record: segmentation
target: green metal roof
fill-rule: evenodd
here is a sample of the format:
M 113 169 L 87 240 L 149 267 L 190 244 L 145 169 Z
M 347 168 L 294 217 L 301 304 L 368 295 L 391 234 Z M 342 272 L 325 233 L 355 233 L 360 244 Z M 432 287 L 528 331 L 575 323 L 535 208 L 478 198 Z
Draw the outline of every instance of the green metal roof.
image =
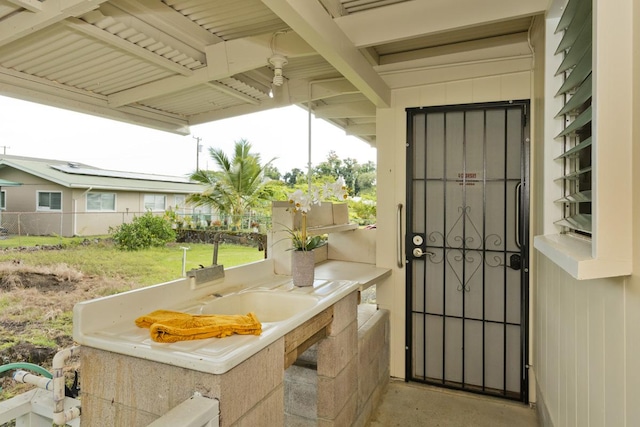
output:
M 165 193 L 180 193 L 189 194 L 203 191 L 203 186 L 189 181 L 187 177 L 180 177 L 107 170 L 75 162 L 4 155 L 0 159 L 0 170 L 5 167 L 11 167 L 41 178 L 69 188 L 104 190 L 135 191 L 143 191 Z

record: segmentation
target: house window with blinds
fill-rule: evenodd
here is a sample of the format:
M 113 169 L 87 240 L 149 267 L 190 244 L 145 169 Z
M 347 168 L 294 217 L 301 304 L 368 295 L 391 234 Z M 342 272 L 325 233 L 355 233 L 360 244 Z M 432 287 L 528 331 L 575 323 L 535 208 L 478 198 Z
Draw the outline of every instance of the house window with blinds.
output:
M 587 236 L 592 235 L 592 157 L 591 152 L 592 130 L 592 6 L 591 0 L 569 0 L 555 32 L 564 32 L 555 54 L 564 56 L 555 75 L 563 79 L 556 96 L 563 96 L 564 106 L 555 117 L 564 121 L 564 129 L 556 137 L 563 145 L 563 153 L 556 160 L 562 164 L 563 175 L 557 179 L 563 189 L 563 197 L 555 201 L 563 206 L 563 217 L 554 223 L 562 227 L 562 233 L 575 233 Z

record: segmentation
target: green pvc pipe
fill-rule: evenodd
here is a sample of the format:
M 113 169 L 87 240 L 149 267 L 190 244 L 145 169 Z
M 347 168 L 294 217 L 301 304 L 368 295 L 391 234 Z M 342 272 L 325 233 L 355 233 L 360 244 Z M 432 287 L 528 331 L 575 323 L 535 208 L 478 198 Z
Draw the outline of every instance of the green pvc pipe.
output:
M 17 362 L 15 363 L 11 363 L 4 365 L 0 365 L 0 373 L 12 370 L 19 369 L 24 369 L 32 371 L 38 373 L 47 378 L 52 379 L 53 375 L 45 369 L 37 365 L 31 363 L 23 362 Z

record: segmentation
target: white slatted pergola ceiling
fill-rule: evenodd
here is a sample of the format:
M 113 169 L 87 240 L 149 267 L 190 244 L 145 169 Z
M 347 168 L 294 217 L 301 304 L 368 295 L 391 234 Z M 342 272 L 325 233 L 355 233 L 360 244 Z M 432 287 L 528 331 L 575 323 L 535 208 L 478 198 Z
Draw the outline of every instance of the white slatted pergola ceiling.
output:
M 413 80 L 395 78 L 401 71 L 430 69 L 470 61 L 519 60 L 530 55 L 526 36 L 534 16 L 543 13 L 547 0 L 511 1 L 507 0 L 308 0 L 0 0 L 0 94 L 186 135 L 191 125 L 293 104 L 307 108 L 311 86 L 311 105 L 316 116 L 333 122 L 347 132 L 375 145 L 375 109 L 389 106 L 391 89 L 417 83 Z M 288 62 L 283 68 L 284 85 L 274 88 L 274 98 L 269 97 L 274 70 L 268 59 L 275 53 L 286 56 Z

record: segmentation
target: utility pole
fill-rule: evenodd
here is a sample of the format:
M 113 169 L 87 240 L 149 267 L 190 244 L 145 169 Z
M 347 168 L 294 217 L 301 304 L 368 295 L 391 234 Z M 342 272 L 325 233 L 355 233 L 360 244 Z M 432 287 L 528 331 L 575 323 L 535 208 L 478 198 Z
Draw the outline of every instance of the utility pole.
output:
M 199 170 L 199 154 L 201 150 L 201 146 L 200 142 L 202 139 L 202 138 L 194 136 L 192 137 L 197 141 L 196 158 L 196 172 L 200 171 Z
M 0 147 L 4 148 L 3 149 L 3 155 L 6 155 L 6 152 L 8 148 L 12 148 L 9 146 L 3 146 L 5 145 L 1 146 Z

